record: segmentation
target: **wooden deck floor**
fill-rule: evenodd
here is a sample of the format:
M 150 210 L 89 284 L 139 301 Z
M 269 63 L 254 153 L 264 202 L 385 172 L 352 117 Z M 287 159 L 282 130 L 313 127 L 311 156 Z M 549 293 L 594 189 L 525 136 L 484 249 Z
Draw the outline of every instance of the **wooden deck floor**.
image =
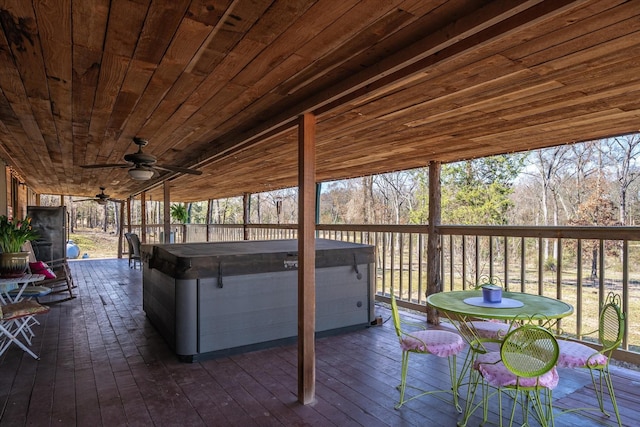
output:
M 433 397 L 424 397 L 408 403 L 399 410 L 394 410 L 400 369 L 400 353 L 390 320 L 380 326 L 316 340 L 317 364 L 316 403 L 306 406 L 297 403 L 297 350 L 295 344 L 189 364 L 179 362 L 146 318 L 142 308 L 141 271 L 128 269 L 127 260 L 72 261 L 71 267 L 78 286 L 76 299 L 51 304 L 51 312 L 41 317 L 33 347 L 42 357 L 38 362 L 13 345 L 0 359 L 0 426 L 11 426 L 234 426 L 455 426 L 460 417 L 453 407 Z M 640 400 L 640 375 L 636 370 L 615 369 L 615 384 L 625 426 L 636 425 Z M 557 405 L 566 407 L 591 402 L 592 390 L 587 372 L 562 370 L 560 386 L 553 392 Z M 416 356 L 411 359 L 410 381 L 425 387 L 443 387 L 447 380 L 446 362 L 433 356 Z M 563 414 L 556 418 L 556 426 L 614 425 L 607 418 L 589 419 L 581 415 Z M 489 421 L 494 424 L 498 422 L 497 408 L 493 406 Z M 375 308 L 387 321 L 389 313 L 384 306 Z M 468 425 L 479 426 L 480 418 L 475 415 Z

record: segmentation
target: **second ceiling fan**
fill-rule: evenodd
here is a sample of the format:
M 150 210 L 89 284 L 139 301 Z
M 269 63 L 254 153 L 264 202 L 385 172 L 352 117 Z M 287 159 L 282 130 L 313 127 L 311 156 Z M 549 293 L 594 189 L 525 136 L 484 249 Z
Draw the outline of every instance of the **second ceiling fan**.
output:
M 157 164 L 157 157 L 143 152 L 142 148 L 148 144 L 148 141 L 134 136 L 133 141 L 138 147 L 138 152 L 127 154 L 123 157 L 126 163 L 82 165 L 83 168 L 129 168 L 128 172 L 131 177 L 136 180 L 148 180 L 159 174 L 158 170 L 163 170 L 188 174 L 199 175 L 203 173 L 198 170 L 172 165 Z
M 105 187 L 100 187 L 101 192 L 98 194 L 96 194 L 94 198 L 93 198 L 74 200 L 74 202 L 91 201 L 95 201 L 99 204 L 102 205 L 106 205 L 108 201 L 117 202 L 122 202 L 121 200 L 115 199 L 110 198 L 108 194 L 105 194 Z

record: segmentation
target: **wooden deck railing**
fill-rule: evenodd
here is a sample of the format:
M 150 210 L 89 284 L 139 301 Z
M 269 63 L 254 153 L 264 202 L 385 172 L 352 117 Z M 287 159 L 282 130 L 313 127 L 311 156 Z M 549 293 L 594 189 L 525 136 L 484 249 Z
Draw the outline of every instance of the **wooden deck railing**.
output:
M 621 294 L 627 325 L 622 348 L 630 352 L 623 358 L 640 364 L 640 227 L 562 227 L 446 226 L 437 227 L 441 237 L 441 277 L 444 291 L 467 289 L 490 277 L 498 281 L 508 290 L 540 294 L 564 300 L 574 306 L 575 315 L 563 320 L 561 325 L 563 332 L 581 339 L 597 328 L 598 308 L 609 291 Z M 426 255 L 427 235 L 425 226 L 341 225 L 317 225 L 317 237 L 375 245 L 376 249 L 376 297 L 385 301 L 392 290 L 403 305 L 424 311 L 426 296 Z M 297 225 L 252 224 L 248 225 L 218 225 L 191 224 L 187 225 L 172 225 L 173 242 L 221 241 L 243 240 L 246 232 L 249 240 L 296 239 Z M 159 242 L 162 225 L 147 225 L 147 243 Z

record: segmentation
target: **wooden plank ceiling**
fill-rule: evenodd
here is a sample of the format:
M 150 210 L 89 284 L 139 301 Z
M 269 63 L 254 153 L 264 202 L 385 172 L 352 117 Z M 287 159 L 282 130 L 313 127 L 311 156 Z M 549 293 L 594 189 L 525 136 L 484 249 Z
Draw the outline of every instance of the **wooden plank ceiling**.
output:
M 317 179 L 321 181 L 420 167 L 433 160 L 446 162 L 631 133 L 640 130 L 640 2 L 607 0 L 501 1 L 457 0 L 209 0 L 0 0 L 0 155 L 38 193 L 93 196 L 103 185 L 112 197 L 124 198 L 147 188 L 161 196 L 157 184 L 170 178 L 172 201 L 192 201 L 240 195 L 297 185 L 296 117 L 305 111 L 317 114 Z M 149 140 L 143 152 L 156 156 L 159 164 L 196 168 L 204 172 L 199 176 L 163 172 L 150 181 L 133 181 L 125 168 L 81 168 L 85 165 L 123 163 L 123 155 L 135 152 L 134 135 Z

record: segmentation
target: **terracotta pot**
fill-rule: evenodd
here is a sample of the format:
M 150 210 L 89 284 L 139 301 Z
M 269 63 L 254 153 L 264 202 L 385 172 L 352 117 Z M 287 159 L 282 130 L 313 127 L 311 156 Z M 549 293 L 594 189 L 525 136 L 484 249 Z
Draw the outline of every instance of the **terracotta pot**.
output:
M 17 252 L 15 253 L 0 253 L 0 277 L 7 278 L 12 278 L 21 277 L 27 270 L 29 259 L 29 252 Z

